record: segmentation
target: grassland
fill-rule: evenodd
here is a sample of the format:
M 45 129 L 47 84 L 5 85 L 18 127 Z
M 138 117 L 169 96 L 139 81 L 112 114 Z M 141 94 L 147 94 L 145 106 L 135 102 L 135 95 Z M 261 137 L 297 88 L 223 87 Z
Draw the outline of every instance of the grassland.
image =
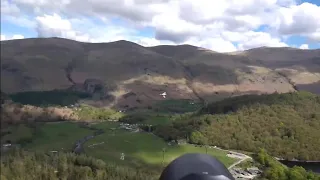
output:
M 182 114 L 193 112 L 200 109 L 202 106 L 202 104 L 198 102 L 194 102 L 190 100 L 184 99 L 178 99 L 176 100 L 166 100 L 157 102 L 152 105 L 152 109 L 138 109 L 134 111 L 126 112 L 120 112 L 114 109 L 110 108 L 98 108 L 91 106 L 82 104 L 80 108 L 75 111 L 79 118 L 83 120 L 89 121 L 100 120 L 117 120 L 122 119 L 128 117 L 132 118 L 133 116 L 136 122 L 129 122 L 132 123 L 142 123 L 155 125 L 158 124 L 166 124 L 172 121 L 173 119 Z
M 160 138 L 152 134 L 143 132 L 135 133 L 120 129 L 118 129 L 120 123 L 116 122 L 103 122 L 90 125 L 93 127 L 104 129 L 105 133 L 95 137 L 84 144 L 85 153 L 96 158 L 98 158 L 111 163 L 133 167 L 158 168 L 170 162 L 179 156 L 186 153 L 206 153 L 206 149 L 203 147 L 195 147 L 191 145 L 174 145 L 170 146 Z M 39 125 L 35 127 L 30 127 L 23 125 L 16 127 L 10 127 L 11 134 L 7 134 L 2 139 L 6 140 L 10 139 L 18 142 L 27 137 L 30 139 L 23 146 L 26 150 L 46 152 L 54 150 L 70 152 L 76 141 L 86 136 L 94 133 L 94 131 L 79 126 L 78 124 L 69 122 L 61 122 L 59 123 L 47 123 Z M 231 165 L 236 160 L 227 157 L 226 152 L 213 149 L 208 149 L 208 153 L 216 157 L 220 160 L 227 166 Z M 125 153 L 125 161 L 120 160 L 121 153 Z M 91 147 L 87 146 L 100 143 L 104 142 L 103 144 Z M 163 153 L 163 148 L 165 148 L 165 153 Z
M 34 127 L 29 127 L 22 124 L 18 126 L 14 126 L 7 128 L 11 133 L 6 135 L 1 138 L 1 141 L 5 141 L 9 140 L 13 143 L 17 143 L 19 144 L 23 143 L 23 148 L 34 151 L 45 151 L 45 152 L 54 150 L 59 151 L 71 151 L 76 141 L 85 136 L 93 133 L 93 131 L 91 130 L 79 127 L 79 125 L 75 123 L 67 122 L 60 122 L 62 123 L 56 122 L 58 123 L 52 123 L 38 124 Z
M 173 145 L 169 146 L 166 142 L 152 134 L 146 133 L 135 133 L 120 129 L 115 129 L 118 127 L 118 123 L 114 122 L 106 122 L 94 125 L 94 126 L 98 128 L 104 129 L 105 133 L 89 141 L 85 145 L 85 152 L 89 155 L 98 158 L 102 159 L 107 162 L 114 162 L 118 164 L 140 166 L 148 165 L 151 166 L 160 166 L 166 164 L 170 162 L 179 156 L 186 153 L 206 153 L 206 149 L 203 147 L 197 147 L 190 145 Z M 227 157 L 226 152 L 214 149 L 208 149 L 208 153 L 214 156 L 223 162 L 227 166 L 231 165 L 235 160 Z M 121 153 L 125 153 L 125 160 L 120 160 Z M 87 147 L 93 144 L 98 144 L 103 142 L 103 144 L 91 147 Z M 164 154 L 163 149 L 166 149 Z
M 16 144 L 17 143 L 21 143 L 22 141 L 31 140 L 33 136 L 33 129 L 29 127 L 28 128 L 25 124 L 21 124 L 16 126 L 11 126 L 1 132 L 4 134 L 1 138 L 1 142 L 2 144 L 7 143 L 12 143 Z
M 79 117 L 82 120 L 90 121 L 95 120 L 117 120 L 123 116 L 124 116 L 124 114 L 113 109 L 107 108 L 98 108 L 91 106 L 82 104 L 75 112 Z
M 25 147 L 28 149 L 36 151 L 46 151 L 55 150 L 59 151 L 63 150 L 66 151 L 70 151 L 73 147 L 76 141 L 84 137 L 85 136 L 93 133 L 93 131 L 91 130 L 79 127 L 80 126 L 75 123 L 66 122 L 62 123 L 57 123 L 45 124 L 42 126 L 38 135 L 34 137 L 33 141 Z

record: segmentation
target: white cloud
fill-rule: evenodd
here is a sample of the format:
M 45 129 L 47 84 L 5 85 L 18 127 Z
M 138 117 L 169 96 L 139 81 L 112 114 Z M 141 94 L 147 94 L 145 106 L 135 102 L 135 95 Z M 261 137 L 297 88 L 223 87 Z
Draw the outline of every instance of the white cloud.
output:
M 24 36 L 22 35 L 13 35 L 11 39 L 24 39 Z
M 59 15 L 55 14 L 51 15 L 47 15 L 41 16 L 36 17 L 36 21 L 37 23 L 36 28 L 38 35 L 38 37 L 59 37 L 71 39 L 84 42 L 90 40 L 90 38 L 88 34 L 82 32 L 78 32 L 73 29 L 71 24 L 69 20 L 61 18 Z
M 172 45 L 176 44 L 170 41 L 161 41 L 154 38 L 140 37 L 137 38 L 137 36 L 135 40 L 132 41 L 139 44 L 143 46 L 149 47 L 150 46 L 156 46 L 165 44 L 168 45 Z
M 14 4 L 10 4 L 9 1 L 5 0 L 1 0 L 1 14 L 12 15 L 18 15 L 20 13 L 20 9 Z
M 5 35 L 1 34 L 1 41 L 8 40 L 20 39 L 24 39 L 24 36 L 19 34 L 16 34 L 12 36 L 9 36 L 9 37 Z
M 309 45 L 307 44 L 303 44 L 298 48 L 303 49 L 309 49 Z
M 277 19 L 273 25 L 279 32 L 280 33 L 286 35 L 303 35 L 317 41 L 320 41 L 320 34 L 319 36 L 320 30 L 320 6 L 313 4 L 308 3 L 304 3 L 300 5 L 291 6 L 290 8 L 281 8 L 278 13 Z
M 264 32 L 257 32 L 251 31 L 249 32 L 243 33 L 244 38 L 240 42 L 238 46 L 239 50 L 244 50 L 259 47 L 265 46 L 268 47 L 285 47 L 289 46 L 285 43 L 281 41 L 281 39 L 273 37 L 269 34 Z
M 308 3 L 299 4 L 294 0 L 225 0 L 221 1 L 205 0 L 94 0 L 17 0 L 13 1 L 1 0 L 1 14 L 5 20 L 24 26 L 35 29 L 39 37 L 47 37 L 56 36 L 80 41 L 97 42 L 106 42 L 123 39 L 131 41 L 147 46 L 151 46 L 163 44 L 184 44 L 189 43 L 196 46 L 200 46 L 222 52 L 227 52 L 263 46 L 272 46 L 277 47 L 290 46 L 284 42 L 284 36 L 298 35 L 307 37 L 316 42 L 320 42 L 320 6 Z M 139 32 L 144 26 L 153 29 L 153 35 L 145 36 Z M 257 31 L 262 25 L 268 30 Z
M 198 39 L 194 38 L 196 39 L 190 39 L 190 40 L 185 42 L 185 44 L 189 44 L 191 45 L 203 47 L 209 49 L 211 49 L 218 52 L 232 52 L 237 50 L 236 46 L 235 46 L 229 41 L 225 40 L 221 38 L 212 38 L 202 39 Z
M 1 41 L 6 40 L 6 36 L 1 34 L 1 38 L 0 39 Z
M 59 37 L 71 39 L 84 42 L 107 42 L 120 40 L 125 39 L 133 41 L 134 37 L 131 37 L 135 31 L 131 29 L 127 29 L 121 26 L 116 26 L 104 24 L 105 25 L 96 25 L 92 23 L 87 19 L 69 19 L 61 17 L 57 13 L 52 15 L 48 15 L 40 16 L 36 17 L 37 24 L 36 29 L 39 37 Z
M 319 43 L 320 43 L 320 28 L 318 28 L 316 32 L 311 33 L 307 35 L 310 39 Z
M 234 32 L 226 31 L 221 34 L 221 36 L 225 39 L 229 41 L 236 42 L 238 45 L 238 49 L 241 50 L 245 50 L 253 48 L 265 46 L 268 47 L 287 47 L 288 45 L 282 41 L 281 40 L 280 38 L 274 37 L 268 33 L 264 32 L 257 32 L 253 31 L 243 32 Z

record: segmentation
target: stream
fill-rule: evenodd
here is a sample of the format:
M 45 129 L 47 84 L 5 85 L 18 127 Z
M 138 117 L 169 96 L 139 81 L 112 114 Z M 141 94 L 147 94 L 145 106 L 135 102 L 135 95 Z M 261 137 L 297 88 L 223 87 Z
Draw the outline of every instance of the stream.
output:
M 95 137 L 104 133 L 105 132 L 101 129 L 91 127 L 87 125 L 84 125 L 80 127 L 85 128 L 92 130 L 94 130 L 96 131 L 92 134 L 94 135 L 88 135 L 80 139 L 75 142 L 75 146 L 73 150 L 73 152 L 77 154 L 84 153 L 84 151 L 83 144 L 89 140 L 94 138 Z

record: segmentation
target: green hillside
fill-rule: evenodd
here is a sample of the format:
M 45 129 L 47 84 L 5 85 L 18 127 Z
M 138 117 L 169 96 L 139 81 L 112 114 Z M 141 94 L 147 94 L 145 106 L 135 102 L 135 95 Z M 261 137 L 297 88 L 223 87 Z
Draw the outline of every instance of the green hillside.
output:
M 320 127 L 320 97 L 311 93 L 303 92 L 296 93 L 275 94 L 267 95 L 249 95 L 232 98 L 210 104 L 205 108 L 203 108 L 201 113 L 176 121 L 168 125 L 158 126 L 155 131 L 156 134 L 166 139 L 176 139 L 188 137 L 188 139 L 191 143 L 216 145 L 228 149 L 236 149 L 248 151 L 256 151 L 260 148 L 266 149 L 271 155 L 288 159 L 313 160 L 320 160 L 320 135 L 319 131 Z
M 139 180 L 143 179 L 154 180 L 159 178 L 159 174 L 152 171 L 145 171 L 132 168 L 116 166 L 110 163 L 106 163 L 101 160 L 86 156 L 87 155 L 77 155 L 70 153 L 60 153 L 56 155 L 41 153 L 37 153 L 21 151 L 16 151 L 11 154 L 2 158 L 1 159 L 1 180 L 21 179 L 26 180 L 44 179 L 57 180 L 66 179 L 89 180 L 121 180 L 125 179 L 130 180 Z

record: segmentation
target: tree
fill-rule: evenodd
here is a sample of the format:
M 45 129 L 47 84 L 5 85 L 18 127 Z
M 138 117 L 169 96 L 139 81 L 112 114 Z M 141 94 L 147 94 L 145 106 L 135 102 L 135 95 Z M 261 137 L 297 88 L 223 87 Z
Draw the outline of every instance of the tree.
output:
M 288 174 L 288 178 L 291 180 L 303 180 L 307 179 L 307 173 L 305 169 L 301 167 L 295 166 L 289 170 Z
M 258 152 L 259 148 L 263 148 L 274 156 L 287 159 L 312 160 L 318 160 L 320 157 L 320 152 L 317 147 L 320 147 L 320 136 L 319 132 L 320 126 L 320 117 L 314 115 L 320 113 L 320 96 L 309 93 L 301 92 L 265 95 L 252 95 L 240 96 L 212 103 L 208 105 L 207 109 L 203 108 L 201 113 L 191 115 L 183 117 L 183 120 L 177 120 L 172 123 L 160 126 L 161 132 L 156 129 L 155 134 L 161 137 L 176 136 L 184 137 L 189 134 L 189 142 L 196 144 L 204 144 L 204 136 L 208 141 L 208 145 L 216 145 L 225 148 L 237 149 L 254 152 Z
M 201 132 L 197 131 L 193 132 L 192 131 L 190 138 L 190 142 L 195 144 L 199 144 L 203 145 L 204 143 L 204 138 Z

